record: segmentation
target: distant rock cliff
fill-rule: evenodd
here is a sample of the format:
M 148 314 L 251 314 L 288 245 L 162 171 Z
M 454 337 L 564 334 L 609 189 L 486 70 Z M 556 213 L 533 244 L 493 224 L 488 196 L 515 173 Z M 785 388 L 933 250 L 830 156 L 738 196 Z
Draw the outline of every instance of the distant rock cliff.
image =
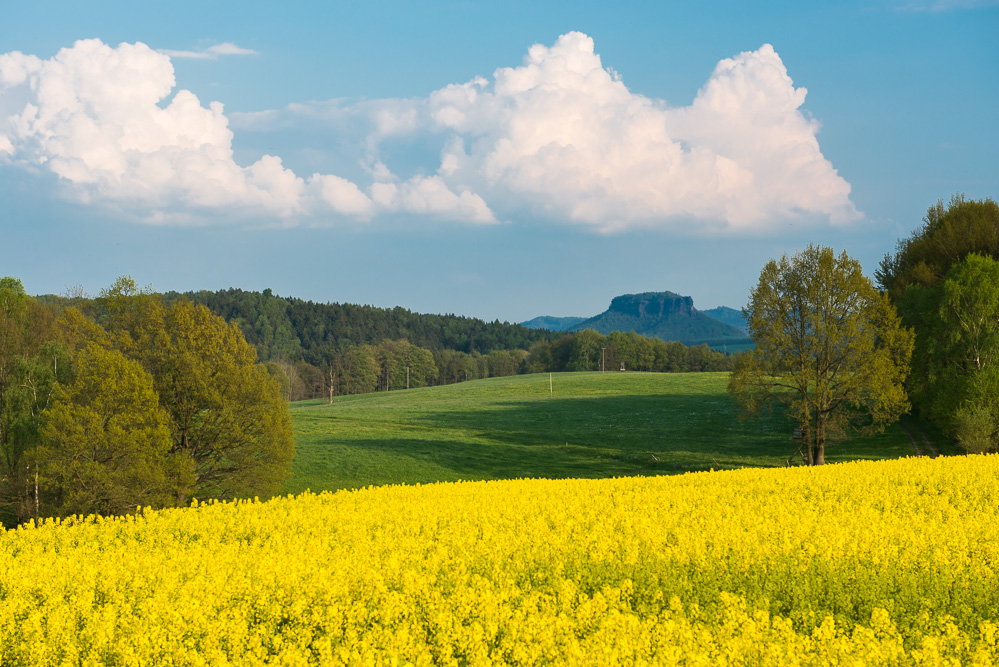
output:
M 734 342 L 747 340 L 745 332 L 709 316 L 696 309 L 691 298 L 667 291 L 617 296 L 613 299 L 607 311 L 595 317 L 580 322 L 567 330 L 576 331 L 592 329 L 606 335 L 615 331 L 634 331 L 639 334 L 669 341 L 679 341 L 689 345 L 703 342 L 716 343 L 728 340 Z
M 692 297 L 684 297 L 669 291 L 665 292 L 652 292 L 633 295 L 622 295 L 613 299 L 607 312 L 612 312 L 647 320 L 653 320 L 672 317 L 693 317 L 694 310 Z

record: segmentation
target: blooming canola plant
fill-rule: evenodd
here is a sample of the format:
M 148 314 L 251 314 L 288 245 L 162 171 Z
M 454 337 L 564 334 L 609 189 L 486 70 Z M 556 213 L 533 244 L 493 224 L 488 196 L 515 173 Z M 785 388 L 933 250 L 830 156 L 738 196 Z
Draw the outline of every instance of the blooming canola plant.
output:
M 663 477 L 593 480 L 527 480 L 382 487 L 257 501 L 216 502 L 116 518 L 82 517 L 0 532 L 0 664 L 241 665 L 399 665 L 660 664 L 664 665 L 991 664 L 999 661 L 999 523 L 995 521 L 999 484 L 999 459 L 996 455 L 836 464 L 822 468 L 754 469 Z

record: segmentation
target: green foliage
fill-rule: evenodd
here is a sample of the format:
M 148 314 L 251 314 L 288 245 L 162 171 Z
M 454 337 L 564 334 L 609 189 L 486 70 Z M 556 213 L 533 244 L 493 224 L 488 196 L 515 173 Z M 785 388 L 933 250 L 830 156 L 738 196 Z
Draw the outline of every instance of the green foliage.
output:
M 133 280 L 125 276 L 91 302 L 81 298 L 53 300 L 63 311 L 65 337 L 73 349 L 107 335 L 106 345 L 129 351 L 129 356 L 140 358 L 143 350 L 159 349 L 166 343 L 154 339 L 165 306 L 188 297 L 237 326 L 283 388 L 285 397 L 294 400 L 420 387 L 529 372 L 555 372 L 601 368 L 637 370 L 676 372 L 730 369 L 733 358 L 723 353 L 616 331 L 606 337 L 593 331 L 570 333 L 554 340 L 551 331 L 534 331 L 523 326 L 445 315 L 420 315 L 401 308 L 384 309 L 346 304 L 321 304 L 241 290 L 158 295 L 139 289 Z M 735 340 L 719 339 L 712 344 L 735 346 Z M 119 333 L 106 335 L 94 320 Z
M 397 341 L 384 341 L 377 349 L 375 357 L 378 368 L 378 389 L 393 390 L 427 386 L 434 383 L 438 373 L 432 352 L 413 345 L 404 339 Z
M 914 405 L 948 434 L 954 437 L 969 451 L 995 451 L 999 446 L 999 411 L 993 399 L 999 389 L 999 378 L 995 377 L 995 355 L 999 349 L 996 317 L 999 292 L 993 260 L 999 259 L 999 205 L 991 199 L 968 201 L 962 196 L 954 196 L 946 207 L 941 200 L 929 209 L 922 225 L 908 239 L 900 240 L 895 253 L 886 255 L 876 275 L 881 286 L 896 303 L 904 322 L 917 332 L 909 389 Z
M 526 349 L 535 341 L 547 339 L 552 335 L 545 331 L 536 331 L 520 325 L 496 322 L 489 323 L 478 319 L 451 315 L 418 314 L 400 307 L 388 309 L 350 304 L 329 303 L 323 304 L 236 289 L 222 291 L 164 295 L 167 301 L 184 298 L 205 306 L 228 321 L 237 322 L 248 342 L 256 348 L 260 359 L 266 361 L 273 359 L 303 360 L 319 368 L 328 366 L 333 357 L 351 347 L 380 344 L 384 341 L 408 340 L 412 345 L 434 352 L 447 349 L 469 353 L 485 353 L 499 349 Z
M 604 338 L 601 334 L 592 329 L 586 329 L 575 333 L 567 370 L 574 371 L 582 371 L 601 370 L 600 365 L 601 348 Z
M 913 398 L 919 408 L 959 442 L 969 452 L 999 451 L 999 346 L 999 261 L 972 253 L 951 268 L 942 283 L 935 287 L 910 285 L 900 300 L 899 308 L 907 322 L 917 327 L 916 362 L 913 371 Z
M 824 464 L 826 442 L 852 428 L 878 428 L 897 419 L 909 406 L 903 386 L 913 345 L 913 333 L 902 327 L 894 308 L 863 274 L 860 265 L 844 252 L 837 258 L 830 248 L 811 246 L 792 257 L 766 263 L 746 309 L 748 329 L 757 346 L 738 360 L 730 378 L 729 391 L 750 415 L 776 402 L 784 406 L 786 415 L 802 426 L 809 464 Z
M 289 400 L 292 392 L 292 385 L 288 370 L 289 372 L 290 365 L 286 363 L 280 363 L 275 361 L 271 361 L 264 364 L 269 376 L 279 384 L 281 396 L 286 400 Z
M 338 372 L 334 375 L 337 387 L 337 394 L 342 393 L 347 395 L 373 392 L 377 388 L 379 371 L 375 347 L 365 345 L 350 348 L 343 353 L 338 368 Z
M 32 402 L 13 391 L 1 396 L 4 406 L 17 405 L 19 412 L 5 408 L 1 418 L 20 414 L 19 427 L 5 432 L 31 435 L 5 448 L 11 473 L 5 476 L 6 487 L 29 490 L 14 494 L 20 520 L 25 519 L 25 507 L 43 505 L 60 514 L 79 512 L 119 513 L 140 504 L 156 505 L 185 504 L 190 496 L 222 498 L 272 494 L 281 487 L 295 452 L 286 398 L 291 386 L 284 388 L 256 358 L 256 352 L 235 324 L 229 324 L 203 307 L 179 299 L 166 306 L 151 290 L 139 290 L 131 278 L 123 277 L 93 301 L 80 301 L 84 310 L 66 306 L 59 319 L 59 334 L 66 346 L 52 345 L 18 361 L 25 379 L 18 384 L 33 387 Z M 32 491 L 18 460 L 37 447 L 29 463 L 41 477 L 41 494 Z M 47 402 L 57 381 L 65 384 L 56 401 Z M 70 383 L 70 360 L 78 373 Z
M 642 336 L 633 332 L 613 332 L 606 336 L 591 330 L 584 330 L 579 332 L 566 334 L 551 343 L 539 342 L 532 346 L 523 364 L 524 370 L 531 373 L 597 370 L 618 371 L 622 368 L 632 371 L 669 372 L 711 372 L 731 369 L 735 357 L 710 349 L 706 344 L 688 347 L 678 341 L 666 342 L 660 339 Z
M 0 278 L 0 453 L 3 459 L 3 478 L 7 487 L 13 483 L 19 467 L 23 447 L 16 441 L 13 424 L 22 417 L 11 394 L 19 384 L 15 378 L 28 350 L 30 332 L 28 324 L 28 298 L 20 281 L 11 277 Z
M 295 451 L 287 408 L 280 386 L 256 360 L 255 350 L 247 343 L 236 325 L 227 323 L 204 307 L 177 300 L 166 311 L 160 338 L 165 344 L 152 355 L 154 385 L 170 418 L 173 454 L 179 458 L 181 468 L 194 475 L 190 487 L 178 489 L 178 504 L 190 496 L 223 498 L 237 496 L 267 495 L 274 492 L 282 482 Z
M 166 413 L 160 408 L 151 377 L 138 362 L 128 359 L 119 351 L 107 349 L 91 344 L 76 358 L 76 376 L 72 383 L 58 389 L 42 430 L 43 444 L 32 454 L 41 473 L 41 486 L 47 492 L 44 515 L 101 514 L 119 514 L 145 505 L 162 506 L 169 497 L 165 460 L 170 444 Z
M 3 429 L 6 438 L 3 452 L 5 469 L 13 473 L 25 452 L 39 443 L 39 434 L 43 421 L 43 413 L 51 404 L 53 394 L 57 384 L 71 381 L 73 372 L 68 353 L 59 342 L 44 343 L 36 355 L 21 358 L 2 397 L 3 407 L 2 411 Z
M 503 377 L 516 375 L 520 372 L 528 353 L 522 350 L 494 350 L 487 355 L 485 360 L 488 368 L 488 377 Z
M 487 363 L 480 354 L 470 354 L 454 350 L 440 350 L 433 353 L 434 363 L 438 370 L 438 376 L 436 384 L 443 385 L 473 380 L 488 376 L 488 368 Z M 545 345 L 540 342 L 534 345 Z
M 999 205 L 991 199 L 967 201 L 962 195 L 954 195 L 946 208 L 942 200 L 930 207 L 921 227 L 908 238 L 898 242 L 895 253 L 886 255 L 875 274 L 879 285 L 896 303 L 909 285 L 932 287 L 940 284 L 951 267 L 961 261 L 970 253 L 977 253 L 999 259 Z
M 10 277 L 0 278 L 0 522 L 15 523 L 33 515 L 34 504 L 29 481 L 34 472 L 25 456 L 39 443 L 44 411 L 49 405 L 56 382 L 68 380 L 70 371 L 66 349 L 51 340 L 55 334 L 53 317 L 49 310 L 27 295 L 20 281 Z

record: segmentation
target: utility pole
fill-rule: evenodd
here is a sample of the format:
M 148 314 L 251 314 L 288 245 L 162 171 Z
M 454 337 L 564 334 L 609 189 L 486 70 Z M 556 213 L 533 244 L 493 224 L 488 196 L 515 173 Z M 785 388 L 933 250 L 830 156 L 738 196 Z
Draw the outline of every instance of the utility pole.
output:
M 606 347 L 601 347 L 601 373 L 605 372 L 605 351 Z
M 407 365 L 407 387 L 406 385 L 407 391 L 410 387 L 410 367 L 411 366 Z

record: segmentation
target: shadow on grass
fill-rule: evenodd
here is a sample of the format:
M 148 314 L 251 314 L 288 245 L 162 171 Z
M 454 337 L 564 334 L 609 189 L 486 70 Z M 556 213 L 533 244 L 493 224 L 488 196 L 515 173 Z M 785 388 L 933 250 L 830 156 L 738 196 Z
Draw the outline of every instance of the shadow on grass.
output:
M 528 478 L 597 478 L 673 474 L 717 469 L 775 465 L 780 463 L 726 456 L 716 453 L 678 450 L 662 453 L 617 450 L 574 444 L 517 444 L 498 438 L 464 443 L 417 438 L 392 438 L 388 439 L 354 439 L 349 442 L 349 451 L 328 464 L 328 478 L 338 488 L 355 488 L 372 484 Z M 313 462 L 313 477 L 318 472 Z
M 792 451 L 791 426 L 778 414 L 740 422 L 734 402 L 727 394 L 695 392 L 600 396 L 506 398 L 474 405 L 436 404 L 409 405 L 403 410 L 387 405 L 313 415 L 317 428 L 310 431 L 296 459 L 295 484 L 289 484 L 290 492 L 310 488 L 353 488 L 373 484 L 542 477 L 549 478 L 601 478 L 618 476 L 655 475 L 749 467 L 783 467 Z M 829 462 L 862 458 L 891 458 L 912 454 L 907 438 L 896 425 L 885 434 L 855 438 L 828 448 Z
M 668 454 L 672 452 L 700 453 L 716 457 L 742 459 L 786 457 L 784 422 L 778 418 L 765 418 L 740 424 L 732 402 L 726 397 L 668 394 L 512 401 L 506 401 L 478 409 L 432 412 L 416 420 L 429 428 L 470 433 L 487 440 L 515 445 L 521 448 L 562 446 L 579 447 L 596 451 L 604 450 L 622 454 Z
M 780 419 L 754 421 L 750 430 L 739 422 L 727 397 L 670 394 L 558 399 L 509 400 L 471 409 L 435 410 L 404 418 L 383 437 L 347 436 L 332 444 L 326 475 L 339 479 L 340 488 L 375 483 L 538 477 L 553 478 L 599 478 L 619 476 L 674 474 L 715 469 L 780 466 L 788 455 Z M 322 474 L 313 460 L 311 477 Z

